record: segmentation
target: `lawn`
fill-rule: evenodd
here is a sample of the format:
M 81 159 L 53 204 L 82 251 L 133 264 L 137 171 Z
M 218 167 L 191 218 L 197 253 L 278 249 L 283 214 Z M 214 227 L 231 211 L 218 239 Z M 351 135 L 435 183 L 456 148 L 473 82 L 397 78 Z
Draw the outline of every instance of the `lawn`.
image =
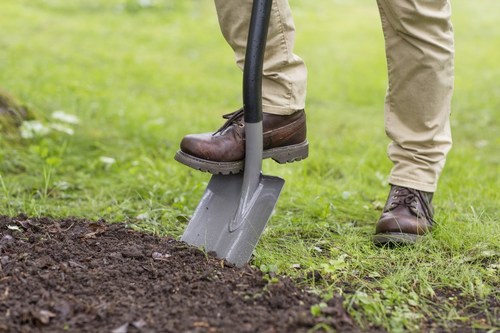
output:
M 289 275 L 323 295 L 325 299 L 342 293 L 349 312 L 365 329 L 379 325 L 392 332 L 446 330 L 493 331 L 499 328 L 500 210 L 500 28 L 497 23 L 500 2 L 493 0 L 453 1 L 456 42 L 456 75 L 452 117 L 454 144 L 434 199 L 438 224 L 434 234 L 412 248 L 380 249 L 371 245 L 371 236 L 388 192 L 387 176 L 391 166 L 385 153 L 388 142 L 383 129 L 383 102 L 387 80 L 382 34 L 375 1 L 290 0 L 298 30 L 296 52 L 305 59 L 309 70 L 307 110 L 310 157 L 303 162 L 285 165 L 264 161 L 264 172 L 287 180 L 275 212 L 250 263 L 265 272 Z M 222 123 L 221 115 L 238 109 L 241 104 L 241 74 L 234 65 L 233 54 L 221 36 L 212 1 L 52 0 L 20 0 L 0 2 L 0 87 L 29 108 L 37 120 L 22 126 L 20 135 L 3 132 L 0 137 L 0 215 L 67 217 L 74 216 L 112 222 L 124 221 L 138 230 L 180 237 L 211 176 L 188 169 L 172 159 L 184 134 L 211 131 Z

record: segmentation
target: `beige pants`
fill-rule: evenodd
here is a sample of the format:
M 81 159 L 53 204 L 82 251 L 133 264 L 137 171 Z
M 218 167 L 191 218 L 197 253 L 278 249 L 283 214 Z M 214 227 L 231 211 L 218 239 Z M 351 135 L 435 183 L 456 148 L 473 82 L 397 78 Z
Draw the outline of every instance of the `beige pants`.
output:
M 454 56 L 453 33 L 450 17 L 451 11 L 449 0 L 377 0 L 385 39 L 389 84 L 387 91 L 385 107 L 385 121 L 386 133 L 392 141 L 388 148 L 388 155 L 394 164 L 389 181 L 391 184 L 409 187 L 428 192 L 434 192 L 448 152 L 451 147 L 451 136 L 449 120 L 454 71 L 453 60 Z M 276 114 L 289 114 L 304 108 L 305 104 L 307 71 L 303 61 L 293 53 L 295 29 L 289 5 L 287 0 L 274 0 L 264 63 L 263 94 L 263 111 Z M 251 12 L 252 0 L 215 0 L 218 15 L 222 33 L 235 52 L 237 65 L 243 69 L 248 26 Z

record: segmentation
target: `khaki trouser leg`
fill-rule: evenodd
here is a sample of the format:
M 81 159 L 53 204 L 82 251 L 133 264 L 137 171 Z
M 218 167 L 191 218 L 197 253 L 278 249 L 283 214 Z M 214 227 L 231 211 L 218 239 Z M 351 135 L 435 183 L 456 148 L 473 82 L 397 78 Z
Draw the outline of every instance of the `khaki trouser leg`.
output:
M 287 0 L 274 0 L 273 2 L 264 62 L 263 77 L 263 112 L 278 114 L 290 114 L 305 108 L 307 70 L 303 61 L 293 53 L 295 29 L 289 5 Z M 222 33 L 229 44 L 234 49 L 237 65 L 243 70 L 250 17 L 252 5 L 252 0 L 215 0 L 217 12 Z
M 449 0 L 378 0 L 385 40 L 389 81 L 386 98 L 385 117 L 386 132 L 392 141 L 388 148 L 388 155 L 394 164 L 389 181 L 392 184 L 429 192 L 435 192 L 439 176 L 444 166 L 447 154 L 452 144 L 449 118 L 453 84 L 454 69 L 453 60 L 454 56 L 453 33 L 450 17 L 451 13 Z

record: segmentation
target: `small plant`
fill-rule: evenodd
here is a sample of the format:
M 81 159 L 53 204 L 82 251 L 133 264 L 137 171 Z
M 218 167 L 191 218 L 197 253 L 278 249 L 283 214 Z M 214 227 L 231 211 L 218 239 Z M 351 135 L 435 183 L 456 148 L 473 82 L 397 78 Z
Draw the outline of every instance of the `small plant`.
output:
M 311 306 L 310 310 L 312 315 L 316 317 L 319 317 L 322 313 L 322 309 L 326 308 L 327 306 L 328 305 L 324 302 L 321 302 L 321 303 Z

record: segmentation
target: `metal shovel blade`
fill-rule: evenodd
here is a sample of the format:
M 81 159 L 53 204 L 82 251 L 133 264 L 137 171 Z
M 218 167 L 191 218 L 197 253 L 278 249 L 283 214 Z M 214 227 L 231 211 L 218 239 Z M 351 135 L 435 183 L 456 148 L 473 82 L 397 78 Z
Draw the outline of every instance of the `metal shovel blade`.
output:
M 244 214 L 235 218 L 240 202 L 244 174 L 234 175 L 216 175 L 212 176 L 207 188 L 190 221 L 181 239 L 189 244 L 204 248 L 207 252 L 214 251 L 219 258 L 223 258 L 239 267 L 247 263 L 272 213 L 284 184 L 284 180 L 278 177 L 261 175 L 256 191 L 248 202 Z

